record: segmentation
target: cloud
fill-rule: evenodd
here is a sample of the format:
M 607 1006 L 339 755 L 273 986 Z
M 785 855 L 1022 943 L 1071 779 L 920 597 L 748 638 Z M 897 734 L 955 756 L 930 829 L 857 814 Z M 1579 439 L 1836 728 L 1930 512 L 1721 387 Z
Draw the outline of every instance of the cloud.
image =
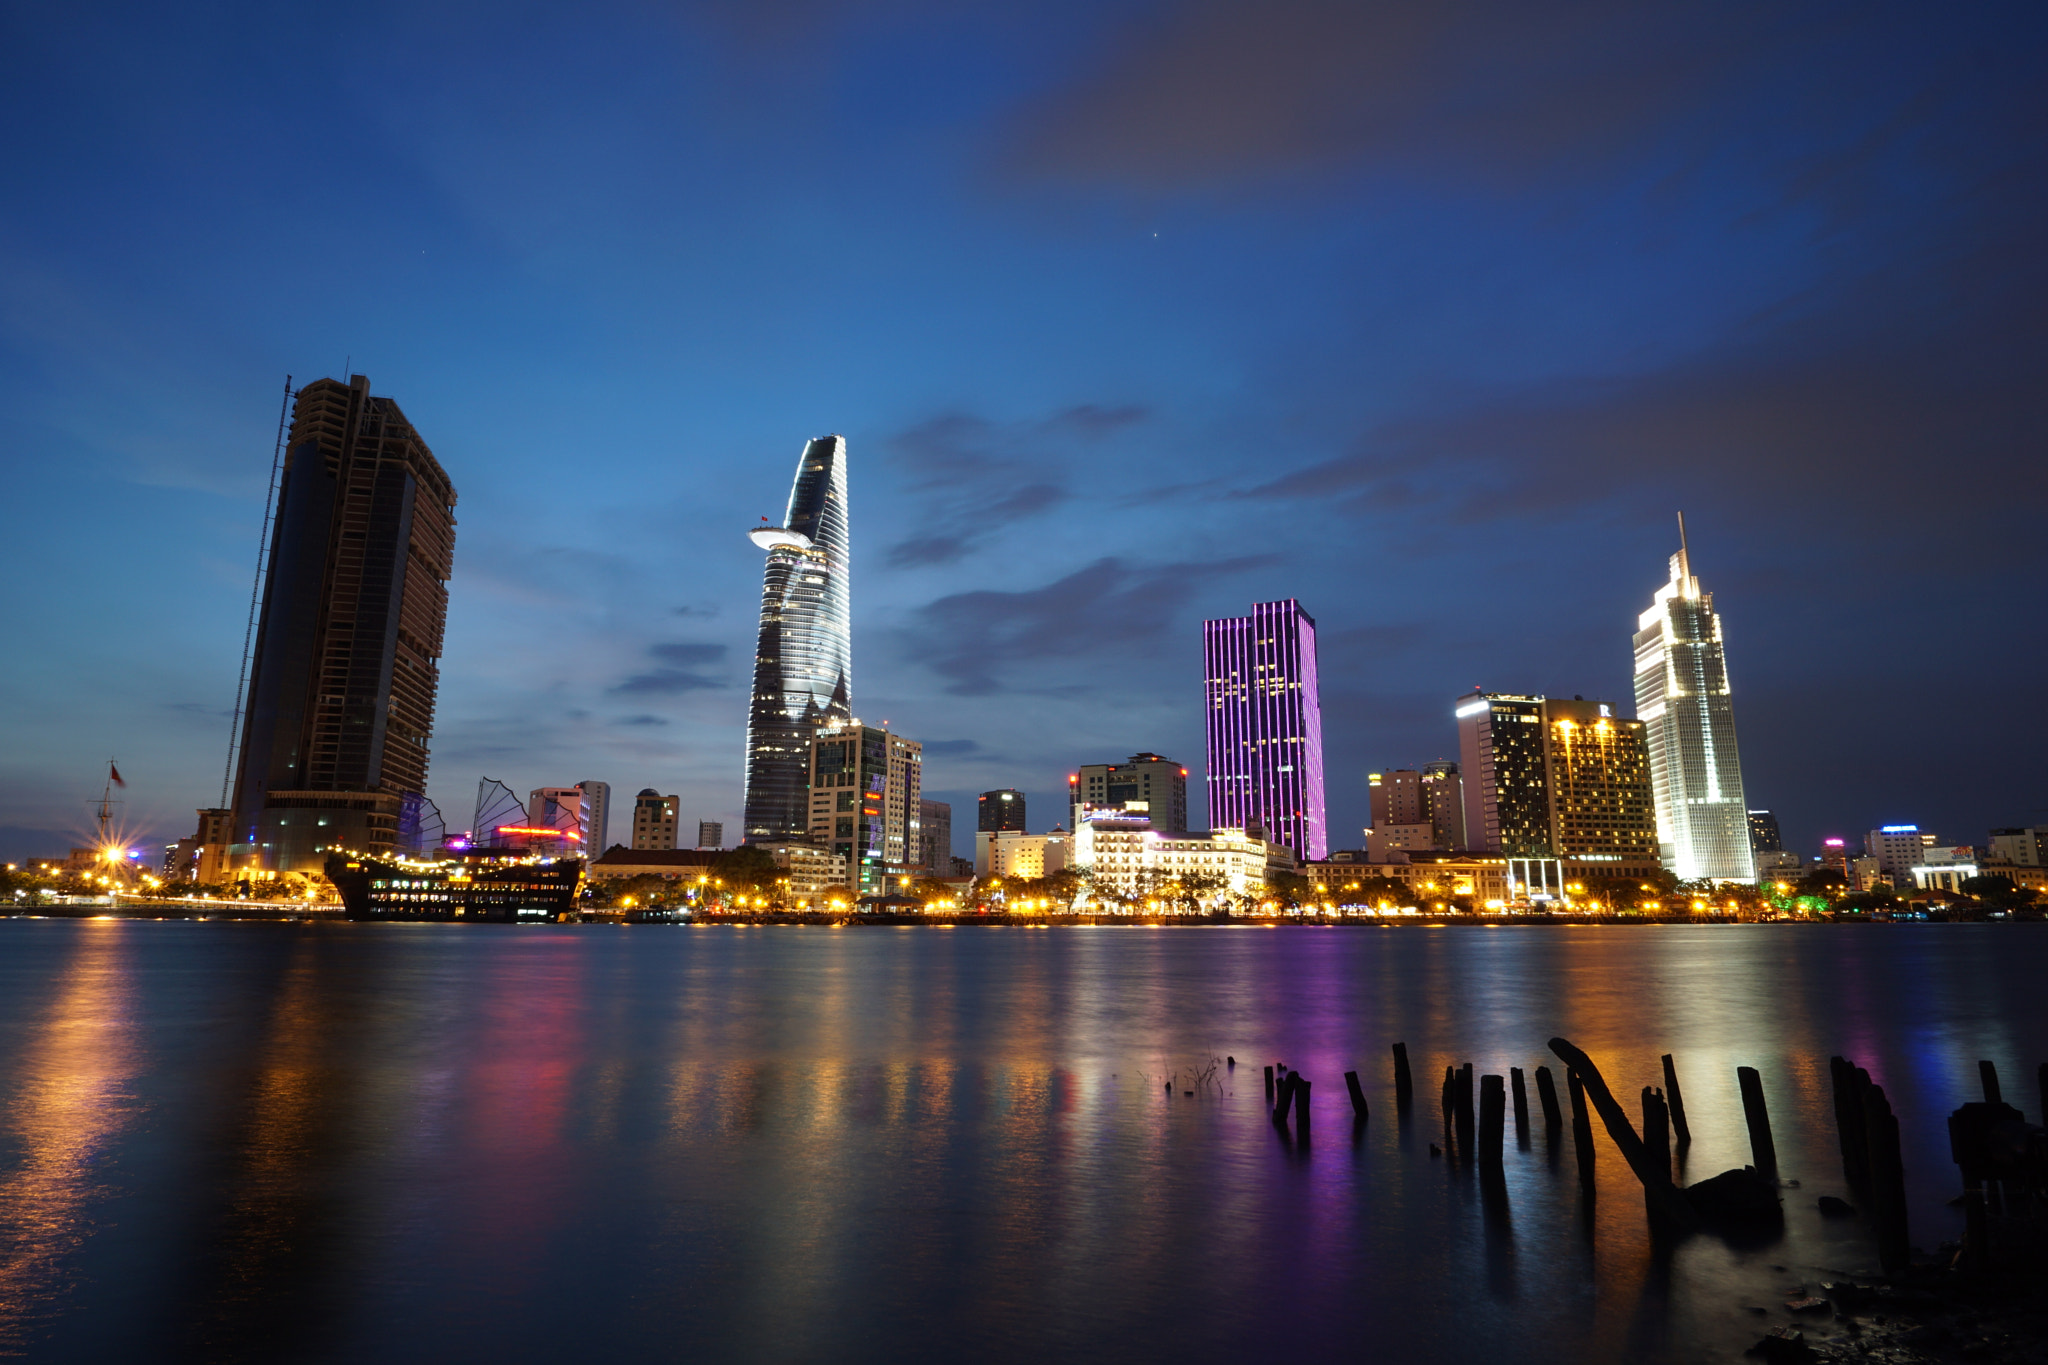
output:
M 195 717 L 210 719 L 230 719 L 233 713 L 228 709 L 205 703 L 188 701 L 161 703 L 162 708 Z
M 1259 555 L 1214 561 L 1135 566 L 1107 557 L 1044 587 L 1017 592 L 975 591 L 941 597 L 918 610 L 906 649 L 948 680 L 946 691 L 960 695 L 981 695 L 1018 690 L 1011 679 L 1044 663 L 1115 654 L 1122 660 L 1179 626 L 1179 611 L 1202 583 L 1273 563 L 1275 557 Z
M 919 534 L 891 546 L 885 558 L 890 567 L 911 568 L 950 563 L 965 557 L 982 538 L 1008 525 L 1056 508 L 1072 498 L 1063 481 L 1065 456 L 1074 449 L 1099 442 L 1146 420 L 1148 413 L 1143 407 L 1083 404 L 1037 419 L 1001 424 L 971 413 L 945 412 L 900 433 L 889 442 L 896 464 L 909 475 L 911 494 L 920 501 Z
M 663 666 L 628 678 L 608 690 L 614 695 L 672 695 L 698 690 L 713 690 L 726 686 L 722 680 L 703 671 L 703 666 L 717 664 L 728 652 L 727 645 L 715 643 L 676 642 L 655 644 L 648 647 L 647 654 Z
M 1826 16 L 1760 4 L 1645 6 L 1614 0 L 1517 7 L 1458 0 L 1277 0 L 1254 7 L 1222 0 L 1160 6 L 1128 28 L 1080 78 L 1023 109 L 1003 160 L 1023 175 L 1169 189 L 1370 158 L 1518 183 L 1603 162 L 1631 144 L 1647 144 L 1705 94 L 1731 84 L 1791 38 L 1827 34 Z
M 670 721 L 662 717 L 645 713 L 616 718 L 606 723 L 614 727 L 656 727 L 669 725 Z
M 970 739 L 927 741 L 922 742 L 922 749 L 925 754 L 952 757 L 963 756 L 977 753 L 982 748 L 978 742 Z

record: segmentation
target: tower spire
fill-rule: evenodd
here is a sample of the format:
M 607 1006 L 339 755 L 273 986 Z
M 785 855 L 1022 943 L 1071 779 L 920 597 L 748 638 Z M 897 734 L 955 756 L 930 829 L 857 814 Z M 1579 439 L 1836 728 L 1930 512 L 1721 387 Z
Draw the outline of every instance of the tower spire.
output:
M 1680 573 L 1681 578 L 1690 578 L 1689 549 L 1687 539 L 1684 515 L 1682 511 L 1676 513 L 1681 543 L 1681 548 L 1679 553 Z

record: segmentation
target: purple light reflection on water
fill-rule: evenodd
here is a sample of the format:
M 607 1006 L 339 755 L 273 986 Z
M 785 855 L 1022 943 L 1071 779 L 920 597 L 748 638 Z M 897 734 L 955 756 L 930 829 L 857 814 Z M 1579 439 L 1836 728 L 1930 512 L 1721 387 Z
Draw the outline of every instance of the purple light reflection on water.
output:
M 2048 1024 L 2031 1004 L 2048 937 L 2032 926 L 1818 928 L 825 930 L 15 922 L 0 932 L 0 1264 L 31 1267 L 11 1285 L 0 1330 L 51 1358 L 330 1359 L 989 1359 L 1263 1358 L 1277 1354 L 1679 1360 L 1740 1350 L 1790 1286 L 1870 1264 L 1862 1230 L 1819 1220 L 1813 1198 L 1840 1190 L 1825 1058 L 1848 1051 L 1890 1087 L 1905 1122 L 1915 1241 L 1928 1246 L 1954 1233 L 1942 1117 L 1975 1092 L 1977 1056 L 2014 1070 L 2048 1055 Z M 1598 1201 L 1583 1218 L 1571 1157 L 1543 1134 L 1533 1077 L 1555 1032 L 1589 1049 L 1628 1106 L 1674 1052 L 1694 1136 L 1685 1175 L 1694 1180 L 1747 1159 L 1734 1067 L 1762 1069 L 1788 1191 L 1785 1239 L 1745 1250 L 1705 1237 L 1653 1255 L 1638 1192 L 1603 1137 Z M 1533 1136 L 1525 1149 L 1510 1132 L 1500 1188 L 1429 1152 L 1443 1067 L 1471 1060 L 1480 1074 L 1529 1070 Z M 48 1102 L 71 1078 L 98 1085 L 64 1022 L 110 960 L 122 963 L 123 1121 Z M 1266 1120 L 1260 1067 L 1283 1060 L 1315 1081 L 1313 1137 L 1306 1148 Z M 60 1245 L 23 1222 L 36 1170 L 84 1170 Z M 1408 1042 L 1417 1100 L 1405 1121 L 1394 1112 L 1387 1045 Z M 1359 1070 L 1374 1113 L 1355 1145 L 1342 1071 Z

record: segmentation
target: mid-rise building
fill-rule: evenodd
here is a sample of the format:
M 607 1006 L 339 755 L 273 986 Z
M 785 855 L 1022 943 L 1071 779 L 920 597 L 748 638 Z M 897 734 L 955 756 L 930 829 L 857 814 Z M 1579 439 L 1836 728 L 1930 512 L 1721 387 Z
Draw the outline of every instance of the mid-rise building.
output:
M 1365 830 L 1367 854 L 1373 862 L 1388 861 L 1394 854 L 1435 850 L 1439 847 L 1434 826 L 1426 822 L 1374 825 Z
M 1806 868 L 1805 862 L 1798 854 L 1779 850 L 1754 854 L 1758 884 L 1781 883 L 1794 884 L 1804 875 Z
M 1082 765 L 1069 779 L 1069 821 L 1077 824 L 1082 806 L 1147 813 L 1158 831 L 1180 833 L 1187 830 L 1186 767 L 1154 753 L 1136 753 L 1122 763 Z
M 1774 814 L 1768 810 L 1748 810 L 1747 817 L 1751 846 L 1753 855 L 1783 851 L 1782 838 L 1778 822 Z
M 700 821 L 698 826 L 697 845 L 699 849 L 715 850 L 723 848 L 723 823 L 716 821 Z
M 588 823 L 583 789 L 578 786 L 534 789 L 530 792 L 526 812 L 529 830 L 528 844 L 534 851 L 563 855 L 580 855 L 586 852 Z M 530 831 L 555 831 L 552 836 L 535 835 Z
M 1416 770 L 1398 769 L 1385 772 L 1368 773 L 1370 815 L 1372 827 L 1377 829 L 1393 825 L 1429 824 L 1425 815 L 1422 775 Z
M 919 849 L 922 746 L 880 727 L 867 726 L 851 718 L 828 721 L 817 727 L 811 743 L 808 840 L 845 860 L 848 886 L 857 897 L 886 894 L 895 889 L 889 878 L 907 874 Z
M 1458 763 L 1440 759 L 1425 765 L 1422 771 L 1423 816 L 1431 823 L 1436 848 L 1444 850 L 1462 850 L 1468 847 L 1462 775 Z
M 231 858 L 236 867 L 278 872 L 318 872 L 330 846 L 380 856 L 393 851 L 404 798 L 425 792 L 454 541 L 456 493 L 449 478 L 393 400 L 372 396 L 368 378 L 353 375 L 346 384 L 326 378 L 307 385 L 296 395 L 264 574 L 262 605 L 235 768 Z
M 600 855 L 608 846 L 610 784 L 586 780 L 577 784 L 582 796 L 584 828 L 584 849 L 591 858 Z
M 1023 831 L 1027 829 L 1026 800 L 1024 792 L 1014 789 L 1000 789 L 979 794 L 977 805 L 977 832 Z
M 782 525 L 754 527 L 748 535 L 767 554 L 748 729 L 743 842 L 802 839 L 811 827 L 807 782 L 813 733 L 822 722 L 844 723 L 851 718 L 850 575 L 846 443 L 835 434 L 809 441 L 801 455 Z
M 640 790 L 636 797 L 632 815 L 631 848 L 637 851 L 658 851 L 675 850 L 678 841 L 679 795 L 663 795 L 651 788 Z
M 919 808 L 920 820 L 918 866 L 934 877 L 944 878 L 952 875 L 951 807 L 949 803 L 920 798 Z
M 828 849 L 806 841 L 766 841 L 752 846 L 768 852 L 779 871 L 778 881 L 783 903 L 805 908 L 823 909 L 834 900 L 844 901 L 848 895 L 849 871 L 844 858 Z
M 1146 900 L 1166 896 L 1176 884 L 1204 908 L 1222 907 L 1262 893 L 1272 875 L 1295 870 L 1297 863 L 1290 849 L 1243 830 L 1219 829 L 1206 834 L 1172 835 L 1153 830 L 1147 815 L 1119 810 L 1085 811 L 1073 837 L 1075 865 L 1089 870 L 1085 901 L 1099 909 L 1140 908 Z
M 1924 851 L 1940 842 L 1933 833 L 1921 831 L 1917 825 L 1900 824 L 1883 826 L 1865 835 L 1864 855 L 1876 858 L 1880 869 L 1897 885 L 1904 886 L 1913 884 L 1912 869 L 1922 863 Z
M 1681 547 L 1669 562 L 1669 582 L 1655 593 L 1651 607 L 1640 614 L 1633 640 L 1637 718 L 1646 725 L 1662 862 L 1678 878 L 1751 882 L 1755 878 L 1721 622 L 1711 597 L 1691 572 L 1681 517 Z
M 1207 721 L 1207 812 L 1211 829 L 1255 831 L 1288 849 L 1300 861 L 1321 859 L 1328 852 L 1315 621 L 1292 599 L 1254 605 L 1249 616 L 1206 620 L 1203 627 Z
M 1072 854 L 1072 838 L 1065 830 L 1057 828 L 1048 834 L 1031 834 L 1019 831 L 976 831 L 974 874 L 976 878 L 1015 878 L 1038 879 L 1068 867 Z
M 2016 866 L 2033 867 L 2048 865 L 2048 825 L 2029 827 L 1991 829 L 1987 847 L 1988 861 Z

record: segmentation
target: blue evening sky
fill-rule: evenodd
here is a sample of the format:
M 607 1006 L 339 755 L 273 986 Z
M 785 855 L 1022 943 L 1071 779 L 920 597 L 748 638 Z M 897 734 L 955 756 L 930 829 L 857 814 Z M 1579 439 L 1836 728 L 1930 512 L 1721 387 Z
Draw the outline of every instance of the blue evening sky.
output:
M 1049 827 L 1073 765 L 1156 749 L 1202 771 L 1200 619 L 1291 595 L 1320 621 L 1331 845 L 1358 846 L 1368 770 L 1456 756 L 1451 699 L 1474 686 L 1630 701 L 1630 635 L 1688 515 L 1696 566 L 1723 611 L 1750 804 L 1778 810 L 1794 848 L 1901 820 L 1976 842 L 1989 826 L 2048 821 L 2041 614 L 2048 388 L 2048 11 L 2037 5 L 1275 3 L 1001 5 L 791 0 L 702 4 L 103 5 L 0 6 L 0 401 L 0 541 L 9 556 L 0 853 L 59 852 L 85 833 L 107 756 L 120 757 L 131 832 L 163 844 L 217 800 L 281 385 L 356 370 L 403 406 L 457 483 L 460 520 L 430 786 L 453 826 L 466 826 L 480 775 L 525 790 L 588 779 L 682 794 L 684 819 L 737 821 L 760 557 L 741 532 L 780 511 L 804 439 L 840 431 L 851 447 L 857 713 L 926 742 L 928 793 L 955 802 L 955 848 L 967 852 L 976 790 L 1018 785 Z

